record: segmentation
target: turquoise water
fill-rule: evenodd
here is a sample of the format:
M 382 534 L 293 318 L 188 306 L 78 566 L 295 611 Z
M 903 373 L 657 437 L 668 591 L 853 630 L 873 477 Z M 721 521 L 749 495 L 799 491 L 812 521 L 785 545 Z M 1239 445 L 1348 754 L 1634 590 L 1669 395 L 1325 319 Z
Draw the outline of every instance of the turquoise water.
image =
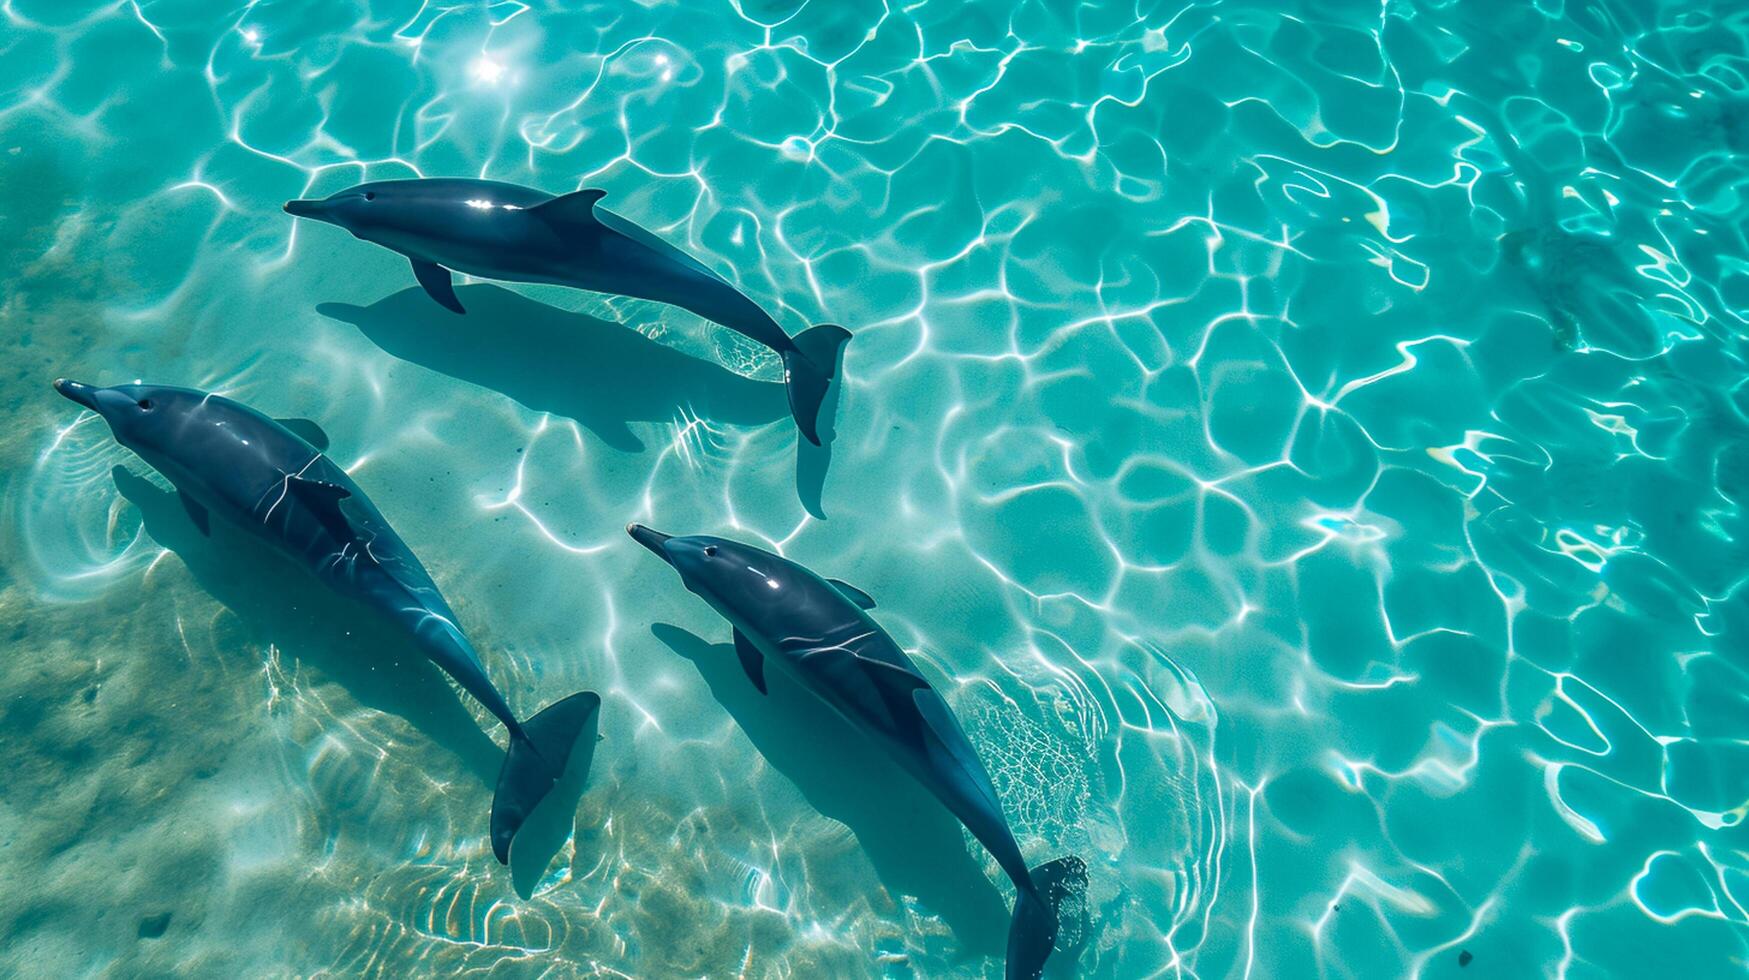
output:
M 622 533 L 628 520 L 758 542 L 873 593 L 877 619 L 933 676 L 987 762 L 1029 861 L 1076 853 L 1090 866 L 1090 933 L 1056 963 L 1090 977 L 1740 976 L 1749 957 L 1749 675 L 1749 387 L 1742 382 L 1749 301 L 1749 16 L 1698 2 L 1056 4 L 264 2 L 0 2 L 0 459 L 5 507 L 0 568 L 0 973 L 33 974 L 948 977 L 999 976 L 1009 894 L 993 864 L 910 780 L 792 686 L 762 699 L 739 673 L 724 624 Z M 277 415 L 320 419 L 345 466 L 431 570 L 513 705 L 525 711 L 582 687 L 602 693 L 601 737 L 572 812 L 551 813 L 549 865 L 500 869 L 485 834 L 499 730 L 393 636 L 224 528 L 203 539 L 159 478 L 47 385 L 61 377 L 205 386 Z M 279 212 L 283 200 L 411 175 L 484 176 L 561 192 L 599 186 L 614 210 L 693 252 L 796 331 L 825 320 L 852 328 L 830 451 L 798 446 L 769 352 L 673 309 L 548 287 L 461 285 L 466 319 L 431 304 L 394 254 Z

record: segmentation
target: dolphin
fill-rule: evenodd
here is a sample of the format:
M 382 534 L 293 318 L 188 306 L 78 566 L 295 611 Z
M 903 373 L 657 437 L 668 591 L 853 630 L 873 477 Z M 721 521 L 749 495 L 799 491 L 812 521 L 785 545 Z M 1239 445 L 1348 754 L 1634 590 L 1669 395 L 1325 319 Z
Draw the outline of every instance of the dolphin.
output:
M 459 628 L 455 615 L 420 562 L 344 470 L 324 454 L 329 440 L 314 423 L 303 419 L 273 419 L 235 401 L 195 389 L 141 384 L 100 387 L 60 378 L 55 391 L 104 418 L 116 440 L 163 474 L 175 486 L 192 521 L 207 534 L 213 512 L 263 539 L 314 574 L 328 587 L 361 602 L 407 630 L 428 657 L 506 726 L 510 740 L 491 806 L 490 833 L 495 857 L 507 865 L 511 843 L 531 811 L 559 780 L 581 731 L 601 705 L 599 695 L 588 691 L 573 694 L 520 723 L 484 671 L 480 656 Z
M 773 350 L 782 360 L 791 412 L 803 436 L 818 446 L 817 418 L 849 331 L 833 323 L 815 326 L 791 338 L 757 303 L 697 260 L 635 224 L 597 205 L 607 192 L 592 188 L 558 196 L 505 182 L 458 178 L 422 178 L 363 183 L 318 200 L 291 200 L 283 206 L 288 214 L 333 224 L 409 258 L 417 281 L 434 300 L 458 314 L 465 312 L 453 289 L 452 270 L 482 279 L 551 284 L 628 296 L 678 306 L 737 332 Z
M 823 578 L 797 563 L 743 543 L 711 536 L 676 537 L 635 523 L 626 528 L 631 537 L 675 568 L 684 584 L 732 624 L 735 650 L 743 668 L 758 691 L 766 692 L 765 663 L 772 661 L 885 749 L 953 813 L 994 858 L 1013 883 L 1017 893 L 1007 945 L 1007 980 L 1032 980 L 1040 976 L 1057 939 L 1059 908 L 1066 896 L 1086 885 L 1086 868 L 1078 857 L 1064 857 L 1029 870 L 1004 816 L 991 779 L 948 706 L 905 653 L 868 615 L 873 598 L 843 581 Z

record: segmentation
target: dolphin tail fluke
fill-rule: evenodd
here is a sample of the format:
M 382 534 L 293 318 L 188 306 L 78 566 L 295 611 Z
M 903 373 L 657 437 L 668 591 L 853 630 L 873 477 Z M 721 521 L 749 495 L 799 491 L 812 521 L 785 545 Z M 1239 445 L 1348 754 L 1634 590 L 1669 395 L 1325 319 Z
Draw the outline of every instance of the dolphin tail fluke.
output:
M 499 775 L 491 813 L 491 840 L 495 856 L 503 864 L 508 864 L 511 842 L 529 815 L 559 780 L 564 771 L 579 736 L 599 708 L 600 698 L 596 693 L 584 691 L 570 696 L 549 706 L 512 731 L 509 748 Z
M 1070 856 L 1053 861 L 1030 871 L 1033 889 L 1020 888 L 1017 895 L 1008 941 L 1005 980 L 1038 980 L 1057 942 L 1062 907 L 1066 898 L 1084 894 L 1087 881 L 1086 867 L 1080 858 Z
M 792 338 L 796 349 L 783 353 L 788 398 L 792 414 L 802 434 L 815 445 L 822 444 L 817 429 L 817 420 L 831 380 L 835 374 L 841 349 L 851 336 L 848 330 L 839 325 L 823 324 L 811 328 Z

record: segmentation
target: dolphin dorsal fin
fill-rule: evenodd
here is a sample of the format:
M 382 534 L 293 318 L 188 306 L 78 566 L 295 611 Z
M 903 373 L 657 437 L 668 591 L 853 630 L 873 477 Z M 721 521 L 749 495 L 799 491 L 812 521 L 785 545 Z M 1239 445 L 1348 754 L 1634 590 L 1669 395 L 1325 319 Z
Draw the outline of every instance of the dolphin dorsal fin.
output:
M 357 533 L 340 507 L 340 501 L 351 496 L 351 492 L 345 488 L 332 483 L 304 479 L 296 476 L 287 477 L 287 492 L 308 508 L 320 523 L 332 534 L 343 541 L 357 540 Z
M 330 446 L 330 439 L 317 423 L 307 418 L 281 418 L 274 420 L 320 452 L 326 452 Z
M 829 584 L 860 608 L 866 610 L 875 608 L 876 602 L 868 593 L 839 579 L 827 579 Z
M 557 197 L 528 209 L 532 213 L 537 214 L 550 221 L 572 224 L 597 223 L 594 211 L 595 205 L 606 196 L 606 191 L 598 189 L 585 189 Z

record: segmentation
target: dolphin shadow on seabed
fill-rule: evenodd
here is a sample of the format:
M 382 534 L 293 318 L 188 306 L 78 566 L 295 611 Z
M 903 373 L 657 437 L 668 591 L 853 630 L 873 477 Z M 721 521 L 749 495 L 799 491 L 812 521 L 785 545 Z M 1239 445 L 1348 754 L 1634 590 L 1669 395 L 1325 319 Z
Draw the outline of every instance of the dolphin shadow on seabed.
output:
M 474 284 L 455 289 L 470 313 L 461 318 L 436 304 L 418 287 L 407 288 L 367 306 L 324 302 L 315 308 L 320 315 L 356 326 L 372 343 L 395 357 L 502 394 L 533 410 L 573 419 L 615 449 L 642 453 L 647 447 L 629 427 L 630 422 L 671 423 L 688 412 L 719 424 L 760 426 L 789 416 L 784 385 L 745 378 L 715 364 L 680 352 L 627 327 L 581 313 L 564 311 L 491 284 Z M 819 447 L 797 436 L 796 489 L 803 506 L 817 518 L 825 518 L 820 499 L 831 453 L 831 439 L 825 435 Z M 822 432 L 829 432 L 840 390 L 833 384 L 822 410 Z
M 714 695 L 765 759 L 799 789 L 808 803 L 822 814 L 849 827 L 884 885 L 893 896 L 911 895 L 946 922 L 967 954 L 1001 956 L 1010 924 L 1006 901 L 971 854 L 958 821 L 913 778 L 869 739 L 781 671 L 768 672 L 768 694 L 761 694 L 744 673 L 732 644 L 713 644 L 682 628 L 661 622 L 650 628 L 655 638 L 695 665 Z
M 403 718 L 421 734 L 453 754 L 489 792 L 495 785 L 505 754 L 466 709 L 453 686 L 404 631 L 372 615 L 364 605 L 338 595 L 258 539 L 222 521 L 212 521 L 208 537 L 192 522 L 177 495 L 119 465 L 111 471 L 121 495 L 139 509 L 146 531 L 155 542 L 176 554 L 207 593 L 237 616 L 252 635 L 342 686 L 361 705 Z M 514 886 L 525 897 L 569 837 L 595 743 L 596 718 L 584 732 L 558 784 L 530 814 L 514 843 L 511 865 Z

